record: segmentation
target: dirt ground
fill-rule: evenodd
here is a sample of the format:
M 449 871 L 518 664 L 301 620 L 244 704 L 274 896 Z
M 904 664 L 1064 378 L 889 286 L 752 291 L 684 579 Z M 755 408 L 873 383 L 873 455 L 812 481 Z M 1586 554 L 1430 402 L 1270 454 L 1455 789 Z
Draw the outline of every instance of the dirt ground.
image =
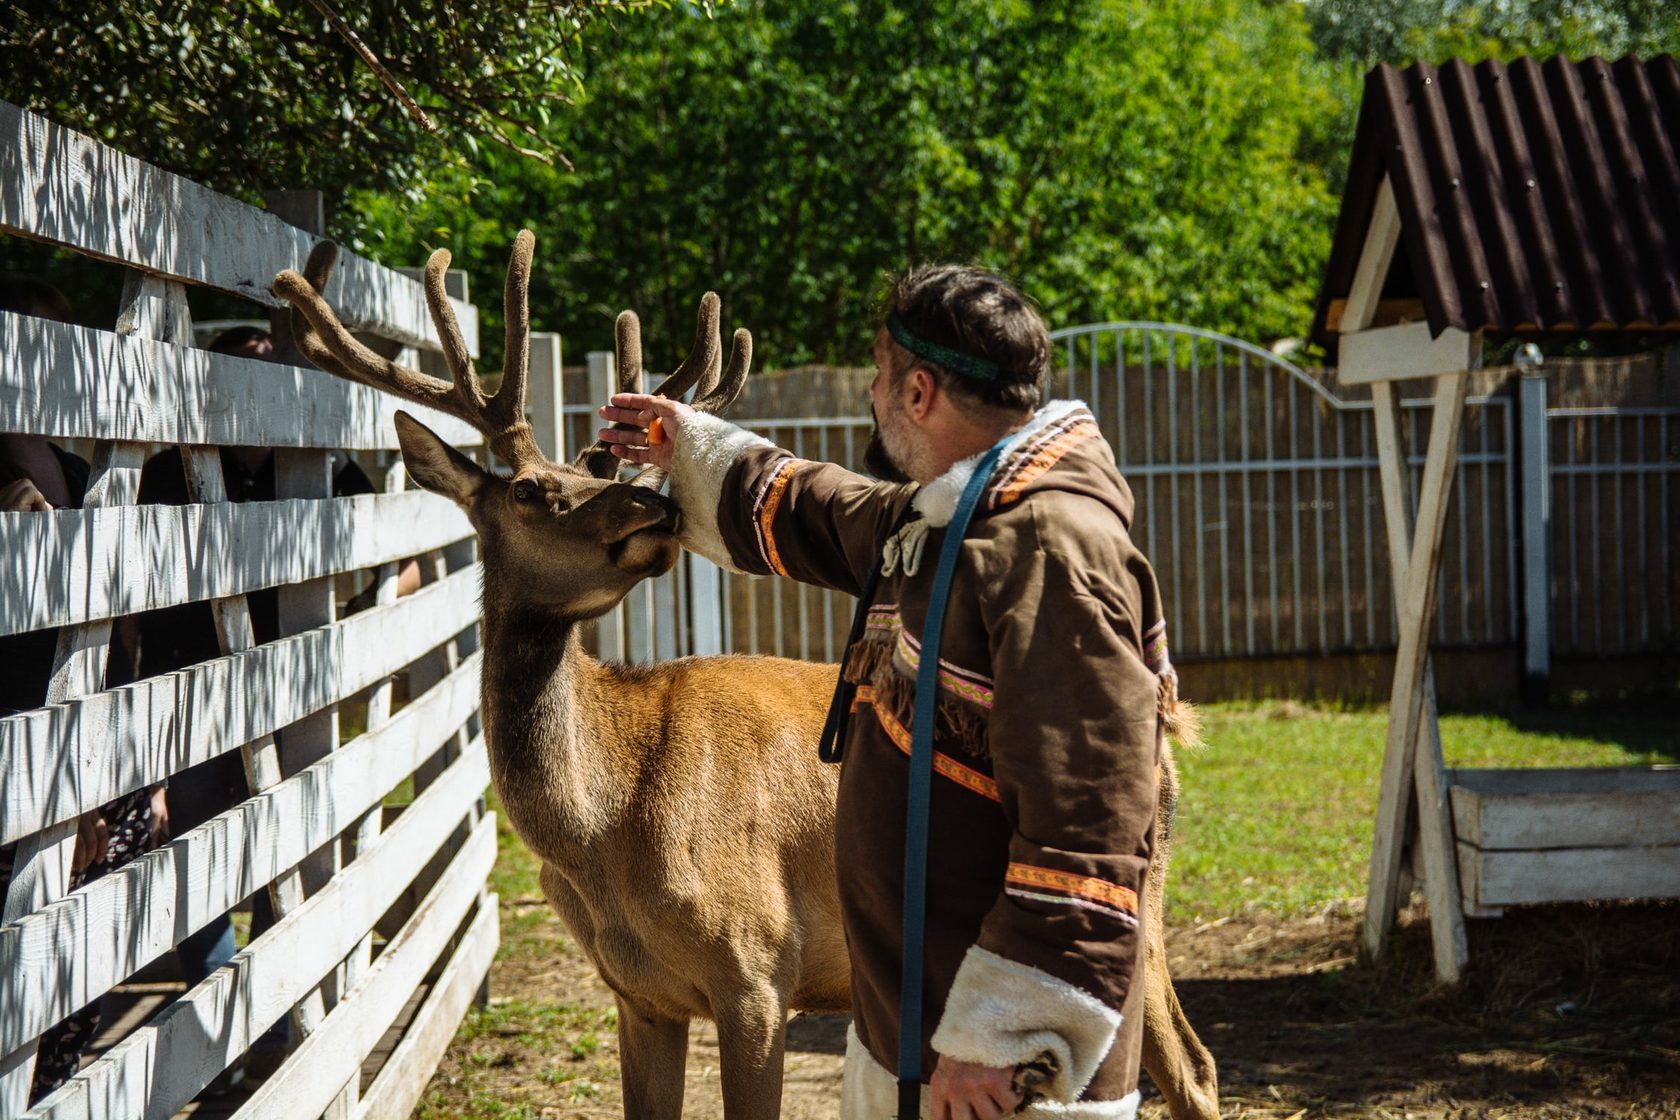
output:
M 1418 915 L 1407 914 L 1393 950 L 1379 967 L 1358 960 L 1358 906 L 1341 903 L 1305 919 L 1235 918 L 1169 932 L 1171 964 L 1186 1011 L 1219 1062 L 1223 1115 L 1240 1120 L 1313 1120 L 1320 1117 L 1537 1120 L 1680 1120 L 1680 906 L 1652 904 L 1537 909 L 1470 924 L 1471 972 L 1452 992 L 1432 988 L 1427 929 Z M 514 1117 L 547 1120 L 620 1114 L 610 996 L 575 947 L 499 960 L 492 975 L 492 1005 L 470 1019 L 427 1092 L 419 1116 Z M 837 1017 L 801 1017 L 791 1024 L 783 1116 L 803 1120 L 836 1115 L 845 1020 Z M 691 1036 L 686 1116 L 712 1120 L 722 1117 L 714 1030 L 698 1023 Z M 1159 1120 L 1167 1111 L 1146 1083 L 1143 1116 Z M 540 1010 L 555 1005 L 569 1009 L 559 1018 Z

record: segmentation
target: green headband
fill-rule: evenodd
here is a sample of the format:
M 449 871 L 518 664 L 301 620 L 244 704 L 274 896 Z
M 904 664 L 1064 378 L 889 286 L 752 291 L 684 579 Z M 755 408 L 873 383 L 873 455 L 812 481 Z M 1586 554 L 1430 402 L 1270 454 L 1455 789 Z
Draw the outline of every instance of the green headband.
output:
M 997 378 L 1000 368 L 994 362 L 969 355 L 918 336 L 905 325 L 896 311 L 890 311 L 885 324 L 892 338 L 913 353 L 955 373 L 982 381 L 991 381 Z

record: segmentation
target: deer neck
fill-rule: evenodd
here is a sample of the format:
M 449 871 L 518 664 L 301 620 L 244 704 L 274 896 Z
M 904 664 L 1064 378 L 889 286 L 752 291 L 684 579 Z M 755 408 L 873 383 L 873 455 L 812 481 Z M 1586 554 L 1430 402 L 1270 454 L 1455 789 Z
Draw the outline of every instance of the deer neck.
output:
M 513 823 L 543 858 L 562 861 L 561 848 L 570 849 L 612 827 L 624 815 L 639 775 L 639 759 L 620 742 L 624 711 L 618 711 L 604 668 L 582 649 L 577 621 L 504 599 L 498 600 L 486 570 L 482 706 L 487 746 L 496 787 Z

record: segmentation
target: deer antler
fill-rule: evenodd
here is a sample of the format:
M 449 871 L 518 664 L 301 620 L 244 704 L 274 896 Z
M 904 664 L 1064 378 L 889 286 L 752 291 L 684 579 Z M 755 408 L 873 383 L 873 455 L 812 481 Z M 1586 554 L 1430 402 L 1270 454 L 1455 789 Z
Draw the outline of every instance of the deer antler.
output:
M 654 396 L 679 397 L 692 387 L 696 390 L 692 406 L 699 411 L 720 412 L 731 404 L 744 384 L 750 367 L 752 352 L 751 334 L 743 327 L 733 335 L 727 368 L 723 362 L 720 329 L 720 301 L 715 292 L 706 292 L 699 303 L 695 341 L 686 359 L 654 391 Z M 618 392 L 641 392 L 643 375 L 639 319 L 632 310 L 622 311 L 616 321 L 616 359 L 618 370 Z M 581 453 L 574 463 L 599 478 L 615 478 L 621 461 L 612 455 L 609 445 L 599 441 Z M 649 467 L 630 480 L 637 486 L 658 487 L 666 477 L 663 471 Z M 616 424 L 621 430 L 633 425 Z
M 511 465 L 543 459 L 524 411 L 529 361 L 529 283 L 535 236 L 522 229 L 514 241 L 505 288 L 505 367 L 495 396 L 486 397 L 444 288 L 444 276 L 452 257 L 444 248 L 432 253 L 425 268 L 424 289 L 452 382 L 429 376 L 380 356 L 354 338 L 322 295 L 338 256 L 337 244 L 319 241 L 310 254 L 302 275 L 288 268 L 277 275 L 272 290 L 292 303 L 291 321 L 294 338 L 305 357 L 328 373 L 381 389 L 464 420 L 482 432 L 495 455 Z

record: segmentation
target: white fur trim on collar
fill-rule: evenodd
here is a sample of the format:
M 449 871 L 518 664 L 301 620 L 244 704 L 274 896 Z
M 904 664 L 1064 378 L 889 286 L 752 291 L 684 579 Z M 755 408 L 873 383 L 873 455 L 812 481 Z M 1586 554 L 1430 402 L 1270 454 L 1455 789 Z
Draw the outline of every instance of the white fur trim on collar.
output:
M 912 501 L 914 507 L 932 527 L 943 527 L 949 524 L 959 500 L 982 456 L 978 454 L 959 461 L 921 488 Z M 1063 419 L 1075 411 L 1086 408 L 1084 402 L 1076 400 L 1053 401 L 1036 411 L 1028 423 L 1012 435 L 999 460 L 1000 467 L 1014 451 L 1046 427 Z

